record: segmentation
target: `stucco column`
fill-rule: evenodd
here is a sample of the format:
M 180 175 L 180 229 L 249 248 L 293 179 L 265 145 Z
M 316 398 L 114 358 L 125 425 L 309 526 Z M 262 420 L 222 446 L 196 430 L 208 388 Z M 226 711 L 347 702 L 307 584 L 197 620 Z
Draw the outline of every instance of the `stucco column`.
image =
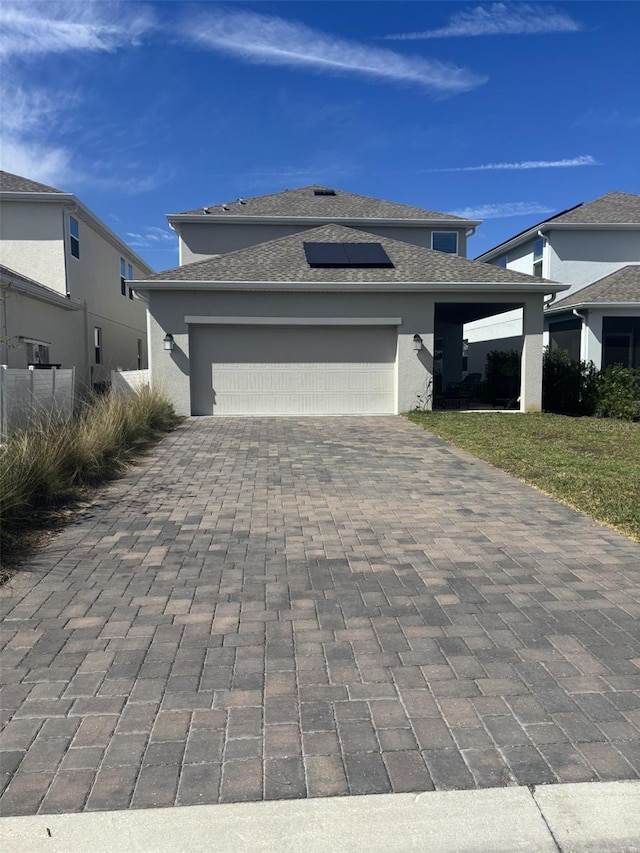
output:
M 434 318 L 434 301 L 425 294 L 425 302 L 421 306 L 419 322 L 406 317 L 403 324 L 398 330 L 398 349 L 397 364 L 398 412 L 411 411 L 418 406 L 422 407 L 421 399 L 428 392 L 426 409 L 431 410 L 433 401 L 433 384 Z M 422 348 L 419 352 L 414 349 L 413 336 L 417 333 L 422 339 Z
M 521 365 L 520 409 L 523 413 L 540 412 L 542 408 L 542 365 L 543 343 L 543 301 L 541 296 L 528 298 L 523 307 L 523 343 Z
M 596 311 L 589 309 L 587 319 L 582 321 L 581 338 L 581 359 L 587 362 L 592 361 L 599 371 L 602 365 L 602 340 L 603 316 L 600 311 Z M 587 315 L 586 311 L 582 312 Z

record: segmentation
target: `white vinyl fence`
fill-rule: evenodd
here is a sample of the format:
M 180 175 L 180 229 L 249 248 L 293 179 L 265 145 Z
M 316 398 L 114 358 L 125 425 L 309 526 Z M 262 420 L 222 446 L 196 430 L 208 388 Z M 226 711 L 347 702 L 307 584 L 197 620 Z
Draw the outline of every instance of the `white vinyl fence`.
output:
M 139 391 L 145 388 L 149 387 L 150 378 L 148 368 L 143 370 L 115 371 L 111 371 L 111 389 L 117 391 Z
M 0 365 L 0 440 L 4 440 L 9 433 L 17 429 L 27 427 L 37 418 L 47 414 L 59 417 L 72 417 L 74 405 L 75 368 L 63 369 L 54 368 L 46 369 L 33 369 L 9 368 L 5 365 Z

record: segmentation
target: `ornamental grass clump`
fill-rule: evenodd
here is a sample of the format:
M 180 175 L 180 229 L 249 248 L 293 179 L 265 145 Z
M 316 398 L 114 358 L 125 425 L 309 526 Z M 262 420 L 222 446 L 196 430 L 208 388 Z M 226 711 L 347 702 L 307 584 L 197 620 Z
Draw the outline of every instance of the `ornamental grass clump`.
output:
M 174 426 L 176 419 L 170 404 L 158 391 L 144 389 L 138 392 L 116 393 L 93 397 L 83 403 L 75 418 L 64 420 L 52 416 L 34 418 L 31 424 L 9 436 L 5 445 L 0 448 L 0 509 L 2 516 L 0 543 L 4 549 L 13 547 L 23 532 L 40 525 L 44 517 L 70 500 L 79 498 L 86 486 L 95 486 L 121 473 L 142 449 Z

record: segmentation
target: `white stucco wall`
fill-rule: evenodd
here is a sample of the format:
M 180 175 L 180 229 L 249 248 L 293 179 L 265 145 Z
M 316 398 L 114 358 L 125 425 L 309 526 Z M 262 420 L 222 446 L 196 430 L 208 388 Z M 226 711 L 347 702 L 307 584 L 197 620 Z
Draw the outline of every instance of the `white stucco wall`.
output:
M 189 223 L 183 222 L 175 225 L 179 230 L 179 242 L 180 266 L 199 260 L 305 231 L 317 227 L 317 223 L 306 224 L 302 221 L 298 224 L 271 224 L 221 223 L 217 222 Z M 431 236 L 433 231 L 458 231 L 458 254 L 462 257 L 466 257 L 466 229 L 455 229 L 443 224 L 442 228 L 424 227 L 381 226 L 365 224 L 354 224 L 353 227 L 366 232 L 429 248 L 431 248 Z
M 398 404 L 400 412 L 414 408 L 418 393 L 423 393 L 432 369 L 434 301 L 428 295 L 394 294 L 250 293 L 175 291 L 153 293 L 150 306 L 150 343 L 153 386 L 161 388 L 170 398 L 179 414 L 191 414 L 189 375 L 189 332 L 184 315 L 205 316 L 300 317 L 403 317 L 405 322 L 399 327 L 398 354 Z M 173 352 L 164 351 L 163 338 L 167 332 L 173 333 L 175 343 Z M 413 348 L 413 336 L 416 332 L 423 338 L 424 348 L 418 355 Z
M 141 300 L 121 295 L 120 266 L 120 257 L 133 266 L 134 279 L 142 277 L 144 271 L 135 264 L 133 257 L 107 240 L 92 226 L 91 222 L 75 213 L 74 217 L 78 220 L 80 237 L 80 259 L 74 257 L 70 254 L 68 237 L 65 241 L 67 254 L 68 286 L 72 296 L 87 303 L 86 349 L 88 353 L 90 380 L 94 382 L 109 382 L 111 369 L 132 370 L 137 369 L 137 341 L 142 340 L 142 368 L 147 368 L 146 321 L 146 306 Z M 94 350 L 94 327 L 102 328 L 102 359 L 100 365 L 95 365 Z M 66 226 L 68 235 L 68 215 Z
M 587 230 L 573 231 L 555 230 L 550 233 L 549 250 L 549 271 L 547 277 L 571 285 L 571 289 L 561 294 L 558 298 L 563 298 L 627 265 L 640 263 L 640 230 L 628 231 L 609 231 Z
M 187 290 L 163 291 L 150 291 L 150 312 L 149 321 L 151 380 L 154 387 L 160 387 L 172 401 L 178 414 L 191 414 L 189 331 L 184 316 L 213 317 L 331 317 L 344 319 L 351 317 L 399 317 L 403 320 L 398 329 L 398 411 L 414 409 L 419 394 L 423 394 L 433 374 L 434 328 L 435 304 L 439 302 L 494 303 L 495 295 L 449 291 L 442 293 L 360 293 L 191 291 Z M 540 327 L 542 323 L 542 296 L 528 298 L 531 312 L 538 310 Z M 166 332 L 174 336 L 175 346 L 173 352 L 165 351 L 163 341 Z M 529 374 L 535 384 L 537 375 L 533 366 L 536 349 L 530 346 Z M 419 354 L 413 350 L 413 337 L 416 332 L 422 337 L 424 348 Z M 454 345 L 461 350 L 461 335 L 456 332 Z M 502 297 L 505 301 L 514 302 L 518 292 Z M 530 406 L 535 406 L 536 390 L 530 393 Z
M 0 302 L 0 326 L 3 342 L 0 348 L 0 361 L 12 368 L 26 368 L 28 363 L 26 346 L 21 338 L 36 340 L 49 344 L 49 357 L 51 363 L 61 364 L 63 368 L 77 367 L 80 374 L 85 363 L 84 334 L 84 312 L 80 310 L 70 310 L 40 301 L 9 287 L 3 291 L 3 298 Z M 78 375 L 76 380 L 81 382 L 84 376 Z
M 65 260 L 63 234 L 64 226 L 64 213 L 62 204 L 3 201 L 0 221 L 1 260 L 4 265 L 64 295 L 66 287 L 65 274 Z

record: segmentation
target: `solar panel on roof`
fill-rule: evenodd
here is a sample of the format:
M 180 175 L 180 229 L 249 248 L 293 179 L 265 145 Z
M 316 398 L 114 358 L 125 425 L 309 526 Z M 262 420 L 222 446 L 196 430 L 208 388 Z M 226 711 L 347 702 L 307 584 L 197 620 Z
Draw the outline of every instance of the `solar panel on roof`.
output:
M 336 196 L 336 191 L 332 189 L 314 189 L 314 195 L 319 196 Z
M 340 267 L 348 265 L 348 260 L 343 243 L 312 243 L 304 242 L 304 250 L 307 261 L 311 267 Z
M 392 268 L 393 264 L 381 244 L 377 243 L 317 243 L 303 242 L 306 259 L 309 265 L 314 268 Z
M 387 268 L 394 267 L 392 263 L 383 247 L 380 243 L 347 243 L 345 249 L 351 266 L 378 268 Z

